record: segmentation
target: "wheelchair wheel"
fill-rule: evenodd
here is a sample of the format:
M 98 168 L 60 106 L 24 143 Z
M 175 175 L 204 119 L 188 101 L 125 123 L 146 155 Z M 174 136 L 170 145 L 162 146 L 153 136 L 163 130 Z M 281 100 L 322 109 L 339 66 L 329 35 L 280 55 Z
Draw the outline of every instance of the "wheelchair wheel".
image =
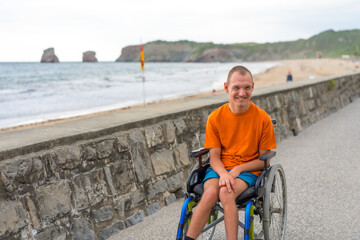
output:
M 213 209 L 207 222 L 203 230 L 198 237 L 197 240 L 210 240 L 212 239 L 215 232 L 216 225 L 212 226 L 211 227 L 211 223 L 217 219 L 218 215 L 218 210 L 215 210 Z M 192 211 L 197 207 L 195 205 L 194 207 L 191 211 L 191 212 L 187 212 L 188 219 L 187 217 L 183 230 L 182 239 L 186 239 L 185 238 L 191 219 Z
M 285 232 L 286 228 L 287 204 L 287 195 L 285 175 L 283 168 L 280 164 L 274 164 L 271 169 L 266 183 L 266 192 L 264 198 L 263 227 L 265 240 L 276 239 L 284 239 Z

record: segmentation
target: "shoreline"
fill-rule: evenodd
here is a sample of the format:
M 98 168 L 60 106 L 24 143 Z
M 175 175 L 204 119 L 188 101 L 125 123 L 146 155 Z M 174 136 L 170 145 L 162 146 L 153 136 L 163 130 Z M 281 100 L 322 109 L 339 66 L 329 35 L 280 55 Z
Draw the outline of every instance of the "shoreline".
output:
M 298 81 L 315 78 L 356 72 L 360 70 L 360 62 L 356 62 L 346 59 L 299 59 L 297 60 L 287 60 L 273 61 L 279 63 L 279 65 L 269 68 L 265 72 L 253 75 L 255 86 L 255 88 L 260 88 L 273 85 L 286 83 L 286 76 L 289 70 L 293 76 L 293 81 Z M 105 111 L 77 116 L 65 118 L 50 120 L 42 122 L 33 123 L 10 127 L 0 129 L 0 132 L 5 132 L 14 131 L 31 128 L 48 125 L 52 125 L 57 123 L 92 117 L 108 114 L 110 113 L 126 111 L 132 109 L 143 108 L 147 106 L 162 104 L 207 96 L 212 95 L 212 92 L 208 92 L 182 97 L 174 99 L 164 100 L 149 103 L 131 106 L 123 108 Z M 219 94 L 224 94 L 225 90 L 221 90 L 216 92 Z

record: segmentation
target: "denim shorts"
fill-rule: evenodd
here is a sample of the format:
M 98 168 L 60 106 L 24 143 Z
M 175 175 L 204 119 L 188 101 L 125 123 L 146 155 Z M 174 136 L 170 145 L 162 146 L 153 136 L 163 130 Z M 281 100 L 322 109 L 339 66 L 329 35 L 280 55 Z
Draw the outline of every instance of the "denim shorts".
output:
M 249 187 L 251 187 L 255 186 L 256 181 L 258 176 L 252 173 L 248 172 L 242 172 L 244 173 L 239 173 L 241 174 L 237 177 L 248 183 Z M 213 178 L 218 178 L 219 180 L 220 176 L 211 168 L 209 168 L 206 170 L 206 174 L 204 179 L 202 183 L 202 186 L 206 180 Z M 227 169 L 228 173 L 231 169 Z

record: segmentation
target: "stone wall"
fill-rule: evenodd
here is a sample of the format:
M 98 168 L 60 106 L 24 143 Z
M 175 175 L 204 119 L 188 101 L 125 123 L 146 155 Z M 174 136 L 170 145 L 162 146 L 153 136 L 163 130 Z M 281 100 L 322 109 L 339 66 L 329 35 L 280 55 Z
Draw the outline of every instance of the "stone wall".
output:
M 47 144 L 43 150 L 27 153 L 19 150 L 20 155 L 9 158 L 1 157 L 0 166 L 0 239 L 106 239 L 113 234 L 143 220 L 145 216 L 152 214 L 164 206 L 183 196 L 184 183 L 195 160 L 188 158 L 189 152 L 202 146 L 204 139 L 204 131 L 207 118 L 210 112 L 225 102 L 187 110 L 176 114 L 165 114 L 156 121 L 141 121 L 125 131 L 115 131 L 97 138 L 69 140 L 67 144 Z M 257 91 L 253 96 L 253 102 L 261 107 L 278 122 L 275 128 L 277 141 L 302 130 L 305 127 L 348 104 L 360 95 L 360 73 L 331 79 L 311 80 L 300 83 L 294 82 L 274 88 L 268 88 Z

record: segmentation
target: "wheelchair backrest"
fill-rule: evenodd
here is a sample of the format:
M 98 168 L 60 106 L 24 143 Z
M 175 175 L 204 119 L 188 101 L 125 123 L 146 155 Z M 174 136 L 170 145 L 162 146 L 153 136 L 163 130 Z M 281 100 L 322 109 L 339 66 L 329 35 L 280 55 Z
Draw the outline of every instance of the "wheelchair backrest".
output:
M 202 167 L 200 166 L 191 172 L 189 178 L 188 176 L 187 185 L 187 192 L 190 193 L 194 193 L 194 189 L 196 185 L 201 184 L 205 176 L 206 170 L 210 165 L 209 163 L 205 163 Z

